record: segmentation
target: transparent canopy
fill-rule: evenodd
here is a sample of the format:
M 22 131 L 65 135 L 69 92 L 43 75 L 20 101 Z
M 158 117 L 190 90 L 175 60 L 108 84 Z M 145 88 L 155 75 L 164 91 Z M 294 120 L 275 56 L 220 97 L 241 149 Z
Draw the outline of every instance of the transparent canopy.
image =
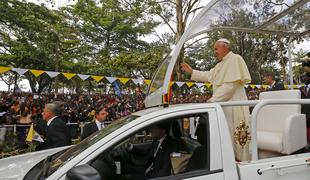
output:
M 161 105 L 165 103 L 163 98 L 168 92 L 170 79 L 179 54 L 182 47 L 185 42 L 194 38 L 204 33 L 218 30 L 237 31 L 257 33 L 272 34 L 287 37 L 309 37 L 310 31 L 310 0 L 211 0 L 192 21 L 188 26 L 181 38 L 177 43 L 170 54 L 161 65 L 153 77 L 151 85 L 149 89 L 149 94 L 145 101 L 146 107 Z

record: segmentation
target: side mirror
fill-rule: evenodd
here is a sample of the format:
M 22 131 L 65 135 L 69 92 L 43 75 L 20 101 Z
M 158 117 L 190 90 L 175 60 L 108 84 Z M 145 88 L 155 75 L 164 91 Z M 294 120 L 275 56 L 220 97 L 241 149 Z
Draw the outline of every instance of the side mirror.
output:
M 101 180 L 101 177 L 97 170 L 91 166 L 87 164 L 82 164 L 84 165 L 81 165 L 74 167 L 67 172 L 66 177 L 65 179 L 68 180 L 90 180 L 88 179 L 95 180 Z

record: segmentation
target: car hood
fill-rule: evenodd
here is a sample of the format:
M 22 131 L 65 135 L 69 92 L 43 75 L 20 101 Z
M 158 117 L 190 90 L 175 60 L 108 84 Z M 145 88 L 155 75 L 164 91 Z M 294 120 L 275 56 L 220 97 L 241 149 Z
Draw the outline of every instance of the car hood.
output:
M 46 150 L 36 152 L 28 153 L 11 157 L 5 158 L 0 160 L 0 179 L 23 179 L 23 178 L 31 168 L 39 162 L 44 159 L 48 156 L 56 153 L 69 147 L 71 146 L 65 146 L 67 147 L 63 147 Z

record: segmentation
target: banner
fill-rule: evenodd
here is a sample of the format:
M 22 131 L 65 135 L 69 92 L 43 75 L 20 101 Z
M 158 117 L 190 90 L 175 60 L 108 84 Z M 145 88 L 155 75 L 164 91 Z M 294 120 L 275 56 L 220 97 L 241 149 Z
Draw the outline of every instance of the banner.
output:
M 178 87 L 182 87 L 185 83 L 185 82 L 176 81 L 175 83 L 176 83 Z
M 117 96 L 121 98 L 122 94 L 121 96 L 121 91 L 119 86 L 117 82 L 118 81 L 114 81 L 113 83 L 115 91 L 117 95 Z
M 62 73 L 68 80 L 72 79 L 76 74 L 72 73 Z
M 77 74 L 79 78 L 80 76 L 80 79 L 84 81 L 85 80 L 89 78 L 91 76 L 89 75 L 78 74 Z
M 134 83 L 135 85 L 139 84 L 143 84 L 143 79 L 139 78 L 140 79 L 131 79 Z
M 11 69 L 16 72 L 20 75 L 21 75 L 25 74 L 28 70 L 29 69 L 16 68 Z
M 190 82 L 186 82 L 185 84 L 190 88 L 196 83 Z
M 53 78 L 60 74 L 59 72 L 45 71 L 46 74 L 51 78 Z
M 40 75 L 44 73 L 44 71 L 40 70 L 30 70 L 31 73 L 35 75 L 35 77 L 39 77 Z
M 151 84 L 151 80 L 149 80 L 145 79 L 144 82 L 149 85 Z
M 205 85 L 204 84 L 204 83 L 196 83 L 196 85 L 199 89 L 200 88 Z
M 118 78 L 112 77 L 106 77 L 107 80 L 111 83 L 112 83 Z
M 4 73 L 8 71 L 12 69 L 10 67 L 6 67 L 0 66 L 0 74 L 3 73 Z
M 92 75 L 91 77 L 97 82 L 101 81 L 104 77 L 105 76 L 96 76 Z
M 130 79 L 131 78 L 118 78 L 121 83 L 125 85 Z
M 59 75 L 59 74 L 63 74 L 68 80 L 72 79 L 73 77 L 77 75 L 83 81 L 91 77 L 97 82 L 99 82 L 104 78 L 106 78 L 111 84 L 117 80 L 118 80 L 123 84 L 125 85 L 130 80 L 136 85 L 146 83 L 144 84 L 150 85 L 151 81 L 151 80 L 147 79 L 137 78 L 115 77 L 110 77 L 95 75 L 89 75 L 70 73 L 57 72 L 49 71 L 37 70 L 31 69 L 15 68 L 0 66 L 0 74 L 5 73 L 11 70 L 12 71 L 16 72 L 20 75 L 24 75 L 27 71 L 29 71 L 38 78 L 41 74 L 45 73 L 51 78 L 53 78 Z M 194 85 L 195 85 L 199 88 L 205 86 L 210 89 L 213 85 L 210 83 L 194 82 L 190 81 L 188 82 L 176 81 L 170 81 L 169 86 L 171 86 L 175 83 L 176 83 L 178 87 L 182 87 L 185 83 L 189 89 L 190 88 Z M 249 87 L 253 89 L 258 88 L 258 89 L 263 88 L 265 89 L 269 87 L 269 85 L 263 84 L 245 84 L 244 86 L 245 88 L 249 88 Z M 296 89 L 304 86 L 304 84 L 293 84 L 292 88 Z M 285 89 L 291 88 L 291 86 L 292 85 L 284 85 Z

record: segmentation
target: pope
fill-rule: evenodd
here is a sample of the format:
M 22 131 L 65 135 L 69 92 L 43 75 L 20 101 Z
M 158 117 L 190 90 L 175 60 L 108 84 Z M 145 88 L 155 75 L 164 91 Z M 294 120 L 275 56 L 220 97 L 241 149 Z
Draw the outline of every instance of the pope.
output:
M 194 70 L 186 63 L 182 63 L 182 70 L 186 72 L 191 74 L 191 80 L 208 82 L 212 83 L 213 87 L 213 95 L 207 102 L 239 101 L 247 100 L 246 92 L 244 88 L 244 84 L 251 82 L 251 77 L 248 70 L 247 66 L 244 60 L 240 55 L 236 54 L 231 51 L 230 41 L 226 39 L 218 39 L 214 44 L 213 48 L 215 57 L 217 58 L 218 62 L 215 67 L 207 71 L 202 71 Z M 227 107 L 223 108 L 227 121 L 230 131 L 233 142 L 236 159 L 240 161 L 249 160 L 251 156 L 249 150 L 249 144 L 251 139 L 250 134 L 249 109 L 247 106 L 236 106 L 232 107 Z

